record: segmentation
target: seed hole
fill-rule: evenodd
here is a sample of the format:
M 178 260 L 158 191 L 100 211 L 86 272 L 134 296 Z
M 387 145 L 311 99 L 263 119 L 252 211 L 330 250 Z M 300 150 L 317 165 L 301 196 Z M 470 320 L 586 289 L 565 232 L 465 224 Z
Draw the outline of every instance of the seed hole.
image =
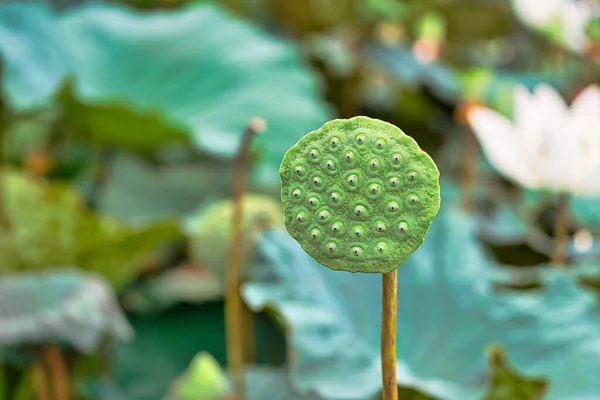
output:
M 408 224 L 404 221 L 403 221 L 399 223 L 398 228 L 401 233 L 406 233 L 408 230 Z
M 354 153 L 352 151 L 348 151 L 345 156 L 345 159 L 347 163 L 352 163 L 354 161 L 355 157 Z
M 387 251 L 388 247 L 387 243 L 385 242 L 378 242 L 376 248 L 377 246 L 377 251 L 380 253 L 384 253 Z
M 353 174 L 348 177 L 348 184 L 351 186 L 356 186 L 358 179 L 357 175 Z
M 417 174 L 416 172 L 412 171 L 407 174 L 407 180 L 410 182 L 414 182 L 416 180 Z
M 355 205 L 354 211 L 357 216 L 361 216 L 365 215 L 367 211 L 365 207 L 362 205 L 357 205 L 356 207 Z
M 329 242 L 326 244 L 326 248 L 329 253 L 333 253 L 337 252 L 338 248 L 337 244 L 334 242 Z
M 376 147 L 381 150 L 382 149 L 385 147 L 385 141 L 383 139 L 379 139 L 376 143 Z
M 396 165 L 400 164 L 402 160 L 402 156 L 399 154 L 394 154 L 392 157 L 392 163 Z
M 310 157 L 314 159 L 317 159 L 319 155 L 319 151 L 316 149 L 311 149 L 310 153 Z
M 314 239 L 318 239 L 321 235 L 321 231 L 319 229 L 315 228 L 311 230 L 311 237 Z
M 399 208 L 399 206 L 397 202 L 395 201 L 389 201 L 387 205 L 388 211 L 392 212 L 396 212 Z

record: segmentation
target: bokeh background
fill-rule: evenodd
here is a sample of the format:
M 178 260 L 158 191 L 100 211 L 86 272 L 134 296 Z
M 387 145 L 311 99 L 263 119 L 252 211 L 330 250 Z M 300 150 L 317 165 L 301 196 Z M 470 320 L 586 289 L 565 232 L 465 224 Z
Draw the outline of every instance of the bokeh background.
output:
M 600 88 L 600 3 L 594 0 L 129 0 L 106 2 L 58 0 L 44 2 L 0 1 L 0 400 L 221 400 L 234 398 L 228 381 L 224 313 L 225 279 L 231 233 L 234 160 L 243 132 L 255 116 L 263 119 L 268 128 L 252 144 L 243 218 L 243 283 L 239 290 L 245 304 L 243 337 L 246 343 L 245 400 L 305 399 L 366 400 L 380 397 L 379 343 L 380 279 L 376 276 L 329 271 L 307 256 L 283 228 L 278 171 L 283 153 L 300 138 L 330 119 L 365 115 L 398 125 L 432 156 L 441 171 L 442 206 L 422 247 L 399 270 L 398 311 L 398 380 L 401 399 L 600 400 Z

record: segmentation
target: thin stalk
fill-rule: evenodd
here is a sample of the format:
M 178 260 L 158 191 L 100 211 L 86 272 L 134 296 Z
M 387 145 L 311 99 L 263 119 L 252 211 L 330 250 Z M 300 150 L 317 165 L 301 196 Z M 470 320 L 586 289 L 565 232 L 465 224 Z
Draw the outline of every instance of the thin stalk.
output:
M 41 360 L 36 360 L 32 368 L 32 377 L 35 395 L 35 400 L 50 400 L 49 391 L 49 385 L 46 373 L 46 369 L 43 364 Z
M 244 131 L 240 147 L 235 159 L 234 166 L 233 199 L 234 207 L 231 236 L 226 274 L 225 321 L 228 366 L 233 388 L 233 400 L 242 400 L 244 392 L 244 375 L 243 375 L 245 335 L 244 323 L 249 323 L 244 316 L 244 306 L 239 292 L 240 284 L 240 266 L 242 259 L 241 251 L 243 246 L 242 228 L 243 216 L 243 198 L 246 185 L 248 154 L 252 140 L 256 135 L 264 130 L 264 121 L 255 118 Z
M 0 86 L 0 228 L 9 229 L 10 225 L 8 216 L 6 212 L 5 204 L 5 194 L 2 187 L 4 183 L 4 169 L 6 165 L 5 154 L 6 131 L 8 115 L 6 103 L 3 97 L 1 84 Z M 2 63 L 0 61 L 0 83 L 2 82 L 4 72 Z
M 565 266 L 566 262 L 566 251 L 568 236 L 569 212 L 569 198 L 568 194 L 560 194 L 557 200 L 557 207 L 554 225 L 554 246 L 552 258 L 552 261 L 555 266 Z
M 478 172 L 478 144 L 474 134 L 471 129 L 467 127 L 466 130 L 465 140 L 462 157 L 462 161 L 460 175 L 460 183 L 462 196 L 461 201 L 462 208 L 467 211 L 473 211 L 475 207 L 475 190 Z
M 71 393 L 71 385 L 67 365 L 59 348 L 54 345 L 48 345 L 43 347 L 41 351 L 43 359 L 46 365 L 49 377 L 51 378 L 53 389 L 53 400 L 69 400 L 72 398 Z
M 382 311 L 381 334 L 381 348 L 382 380 L 383 386 L 382 393 L 383 395 L 382 400 L 398 400 L 397 389 L 396 364 L 396 334 L 397 312 L 397 270 L 393 271 L 382 275 Z

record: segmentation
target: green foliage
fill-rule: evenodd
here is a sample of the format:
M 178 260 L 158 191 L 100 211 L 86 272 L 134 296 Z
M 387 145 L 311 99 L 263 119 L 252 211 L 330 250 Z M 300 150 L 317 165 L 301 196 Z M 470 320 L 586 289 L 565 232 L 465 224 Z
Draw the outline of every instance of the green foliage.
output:
M 231 157 L 237 149 L 242 132 L 252 117 L 259 116 L 268 122 L 269 136 L 256 141 L 263 154 L 257 170 L 258 183 L 269 186 L 276 183 L 276 170 L 282 155 L 303 133 L 321 124 L 327 117 L 324 107 L 318 99 L 315 79 L 303 68 L 295 51 L 290 45 L 274 40 L 250 25 L 233 18 L 211 4 L 191 5 L 177 12 L 160 11 L 151 15 L 108 4 L 87 5 L 62 14 L 54 14 L 38 4 L 0 6 L 0 50 L 8 69 L 3 86 L 10 106 L 19 110 L 28 110 L 39 105 L 60 102 L 65 129 L 75 137 L 99 145 L 117 146 L 136 151 L 152 151 L 171 141 L 187 138 L 201 151 L 224 157 Z M 44 50 L 23 56 L 16 43 Z M 8 23 L 16 20 L 30 19 L 36 23 Z
M 186 372 L 175 382 L 172 395 L 171 396 L 172 400 L 221 400 L 229 391 L 229 384 L 225 373 L 218 363 L 209 353 L 201 352 L 195 356 Z
M 178 225 L 174 222 L 168 221 L 158 222 L 144 226 L 126 225 L 111 218 L 98 216 L 85 209 L 77 192 L 67 184 L 50 183 L 7 169 L 1 175 L 0 195 L 2 199 L 2 212 L 6 219 L 5 223 L 0 226 L 0 246 L 3 256 L 0 270 L 4 272 L 11 271 L 19 271 L 46 270 L 58 267 L 71 266 L 100 273 L 110 281 L 116 288 L 120 288 L 135 278 L 144 266 L 144 262 L 158 246 L 181 237 Z
M 216 203 L 188 218 L 186 225 L 186 233 L 189 239 L 191 261 L 199 267 L 204 268 L 215 273 L 224 284 L 225 278 L 225 267 L 227 262 L 232 226 L 234 206 L 231 198 Z M 281 204 L 270 196 L 255 194 L 246 194 L 243 199 L 242 206 L 244 214 L 242 224 L 242 230 L 245 243 L 241 251 L 246 266 L 242 275 L 247 276 L 247 268 L 254 260 L 256 242 L 262 231 L 283 226 Z
M 96 351 L 105 337 L 109 336 L 121 339 L 129 339 L 132 335 L 131 328 L 125 319 L 117 303 L 112 289 L 105 280 L 93 274 L 88 274 L 75 271 L 64 270 L 51 272 L 33 272 L 4 276 L 0 283 L 0 346 L 13 346 L 51 343 L 68 344 L 80 351 L 88 353 Z
M 489 383 L 490 387 L 482 400 L 505 400 L 509 399 L 536 400 L 540 400 L 544 398 L 548 386 L 546 380 L 540 379 L 527 379 L 522 377 L 509 365 L 505 355 L 499 347 L 493 346 L 489 349 L 489 362 L 490 366 Z
M 396 269 L 422 244 L 427 231 L 440 206 L 439 173 L 435 164 L 427 154 L 420 149 L 415 141 L 393 125 L 365 117 L 356 117 L 348 120 L 335 120 L 306 135 L 286 153 L 280 168 L 282 183 L 282 197 L 286 227 L 307 253 L 328 268 L 354 272 L 385 273 Z
M 428 234 L 427 239 L 398 272 L 398 384 L 409 386 L 440 400 L 480 399 L 486 392 L 486 350 L 491 343 L 501 345 L 520 374 L 545 377 L 549 382 L 548 399 L 568 399 L 593 398 L 600 389 L 595 371 L 600 367 L 600 326 L 593 297 L 559 270 L 545 276 L 544 287 L 535 292 L 512 294 L 497 294 L 486 275 L 493 264 L 486 258 L 477 238 L 477 221 L 445 201 Z M 316 392 L 324 398 L 337 399 L 346 395 L 367 398 L 380 390 L 379 335 L 380 297 L 372 295 L 381 291 L 381 278 L 367 274 L 340 274 L 320 266 L 284 231 L 273 231 L 264 235 L 259 248 L 266 262 L 257 266 L 257 278 L 244 289 L 244 298 L 254 311 L 266 306 L 273 307 L 285 321 L 290 331 L 289 339 L 295 356 L 291 361 L 296 385 Z

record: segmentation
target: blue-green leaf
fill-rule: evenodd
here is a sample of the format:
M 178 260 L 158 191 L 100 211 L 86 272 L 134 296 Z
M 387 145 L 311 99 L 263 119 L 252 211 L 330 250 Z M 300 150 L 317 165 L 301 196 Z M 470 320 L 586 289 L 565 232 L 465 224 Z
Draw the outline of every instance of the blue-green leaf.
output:
M 10 346 L 53 343 L 68 344 L 83 352 L 94 352 L 107 335 L 123 339 L 129 339 L 133 333 L 118 304 L 111 287 L 104 279 L 97 275 L 69 270 L 15 274 L 0 278 L 0 346 Z
M 279 163 L 285 151 L 305 133 L 320 126 L 329 116 L 319 98 L 316 78 L 305 68 L 296 51 L 291 45 L 270 37 L 247 23 L 237 20 L 212 4 L 193 5 L 174 11 L 139 12 L 113 5 L 93 3 L 56 15 L 38 4 L 0 6 L 0 51 L 9 70 L 5 80 L 9 104 L 22 110 L 60 98 L 67 128 L 78 137 L 97 143 L 147 151 L 181 137 L 187 137 L 201 150 L 221 157 L 231 157 L 237 150 L 242 132 L 252 117 L 259 116 L 267 122 L 269 132 L 257 141 L 257 146 L 263 152 L 257 172 L 264 184 L 277 184 Z M 35 24 L 26 22 L 30 13 L 36 16 Z
M 594 299 L 559 270 L 547 275 L 545 288 L 539 292 L 497 295 L 485 277 L 489 263 L 476 241 L 476 222 L 469 216 L 453 210 L 447 202 L 433 223 L 423 245 L 398 271 L 398 380 L 401 385 L 412 387 L 440 399 L 477 399 L 484 395 L 486 384 L 486 348 L 492 344 L 500 344 L 513 364 L 521 372 L 531 376 L 543 376 L 551 382 L 547 398 L 565 400 L 593 399 L 600 391 L 597 372 L 600 367 L 600 324 L 594 312 Z M 303 252 L 299 245 L 283 231 L 272 231 L 263 236 L 260 246 L 265 262 L 258 265 L 256 278 L 244 288 L 244 297 L 253 310 L 272 305 L 289 325 L 294 356 L 291 360 L 294 382 L 302 390 L 315 390 L 326 399 L 364 399 L 374 395 L 380 387 L 379 342 L 381 278 L 374 276 L 334 272 L 321 266 Z

